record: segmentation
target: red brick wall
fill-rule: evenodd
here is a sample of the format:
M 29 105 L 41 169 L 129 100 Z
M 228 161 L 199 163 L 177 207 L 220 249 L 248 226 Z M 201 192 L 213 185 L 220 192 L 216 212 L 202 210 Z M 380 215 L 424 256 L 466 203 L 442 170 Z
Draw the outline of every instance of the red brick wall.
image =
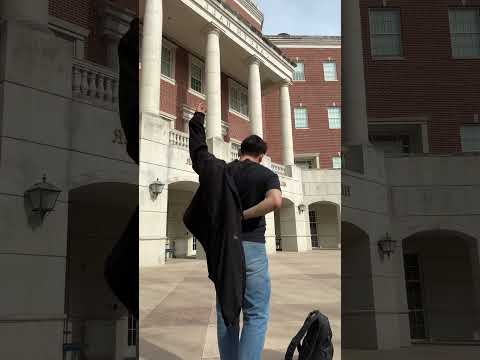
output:
M 361 7 L 368 114 L 369 118 L 381 118 L 415 116 L 428 116 L 430 147 L 431 153 L 450 153 L 461 151 L 459 128 L 463 123 L 472 123 L 475 112 L 480 114 L 480 59 L 461 60 L 452 59 L 449 27 L 448 6 L 461 6 L 461 1 L 453 0 L 388 0 L 388 6 L 401 8 L 402 21 L 402 42 L 405 60 L 373 60 L 371 56 L 368 19 L 368 8 L 382 6 L 382 0 L 361 0 Z M 467 0 L 467 6 L 480 6 L 480 0 Z
M 49 0 L 49 14 L 82 27 L 91 31 L 87 40 L 85 52 L 85 57 L 89 60 L 104 65 L 106 64 L 106 45 L 103 38 L 100 33 L 99 14 L 98 15 L 99 0 Z M 138 13 L 137 4 L 138 0 L 113 0 L 114 3 Z
M 223 2 L 233 10 L 236 12 L 245 20 L 251 25 L 256 28 L 256 29 L 261 31 L 262 27 L 262 24 L 260 23 L 239 5 L 236 0 L 223 0 Z
M 178 47 L 176 51 L 175 78 L 175 86 L 169 82 L 162 80 L 161 85 L 161 110 L 177 117 L 175 128 L 183 131 L 183 105 L 187 105 L 191 107 L 195 108 L 198 103 L 205 100 L 188 92 L 189 86 L 189 54 L 185 49 Z M 228 141 L 233 138 L 241 141 L 251 133 L 250 128 L 250 123 L 246 120 L 229 112 L 229 94 L 228 89 L 229 83 L 227 75 L 222 73 L 221 81 L 222 93 L 222 120 L 229 124 L 230 128 L 224 140 Z
M 332 168 L 332 156 L 337 156 L 341 148 L 341 129 L 329 129 L 327 107 L 334 105 L 341 107 L 341 49 L 323 48 L 282 48 L 284 54 L 295 61 L 304 61 L 306 82 L 294 82 L 290 88 L 292 115 L 292 126 L 294 142 L 294 154 L 320 153 L 320 168 Z M 274 162 L 282 162 L 282 146 L 280 132 L 279 91 L 276 90 L 264 96 L 264 120 L 266 128 L 265 137 L 270 147 L 270 154 Z M 295 129 L 294 122 L 293 109 L 301 104 L 308 109 L 309 129 Z M 323 62 L 329 58 L 336 60 L 337 64 L 338 82 L 324 82 Z

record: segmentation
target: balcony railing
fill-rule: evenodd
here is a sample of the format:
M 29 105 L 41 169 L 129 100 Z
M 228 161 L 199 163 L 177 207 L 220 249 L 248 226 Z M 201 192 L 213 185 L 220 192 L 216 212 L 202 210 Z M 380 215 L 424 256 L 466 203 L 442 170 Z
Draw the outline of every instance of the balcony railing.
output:
M 170 129 L 169 141 L 170 145 L 174 145 L 187 150 L 189 149 L 189 135 L 186 133 L 176 130 L 172 129 L 171 131 Z
M 232 161 L 236 160 L 240 158 L 240 149 L 241 145 L 233 142 L 231 144 L 231 159 Z
M 273 171 L 279 175 L 285 176 L 286 174 L 286 169 L 284 165 L 277 164 L 272 162 L 271 167 L 272 165 L 272 171 Z
M 96 106 L 103 107 L 112 110 L 116 110 L 118 106 L 118 74 L 105 67 L 93 63 L 85 60 L 74 59 L 72 71 L 72 91 L 74 99 L 86 102 Z

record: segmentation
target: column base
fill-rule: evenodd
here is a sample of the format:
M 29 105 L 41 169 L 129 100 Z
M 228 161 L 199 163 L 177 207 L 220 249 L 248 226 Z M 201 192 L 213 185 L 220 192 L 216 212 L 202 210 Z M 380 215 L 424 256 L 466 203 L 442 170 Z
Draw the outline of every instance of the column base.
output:
M 141 268 L 146 267 L 154 267 L 161 266 L 165 264 L 165 251 L 166 241 L 162 239 L 140 239 L 139 244 L 139 265 Z

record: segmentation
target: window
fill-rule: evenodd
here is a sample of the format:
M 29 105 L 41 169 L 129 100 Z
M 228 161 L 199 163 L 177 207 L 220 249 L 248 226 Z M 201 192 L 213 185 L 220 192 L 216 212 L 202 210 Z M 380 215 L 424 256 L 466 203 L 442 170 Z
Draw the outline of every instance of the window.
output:
M 328 114 L 329 128 L 332 129 L 340 129 L 341 127 L 341 109 L 338 107 L 330 107 L 326 110 L 328 110 Z
M 327 62 L 323 64 L 324 76 L 325 81 L 337 81 L 337 75 L 336 62 L 330 61 L 332 62 Z
M 369 15 L 370 27 L 370 33 L 371 53 L 373 57 L 398 57 L 402 56 L 401 35 L 401 18 L 399 9 L 370 9 Z
M 190 60 L 190 88 L 196 92 L 199 93 L 203 94 L 204 92 L 204 63 L 197 59 L 198 58 L 191 57 Z
M 294 109 L 295 127 L 300 129 L 304 128 L 308 128 L 308 112 L 306 108 L 302 107 L 299 107 Z
M 138 325 L 137 321 L 133 315 L 129 314 L 128 319 L 128 346 L 136 346 L 137 344 L 137 337 Z
M 339 156 L 334 156 L 336 157 L 332 157 L 332 168 L 335 169 L 341 169 L 342 165 L 342 158 Z
M 313 169 L 314 167 L 313 160 L 295 160 L 295 165 L 303 169 Z
M 230 110 L 231 110 L 244 116 L 244 117 L 248 117 L 248 90 L 244 87 L 236 82 L 230 79 L 229 99 L 230 105 Z
M 174 55 L 174 49 L 171 47 L 167 45 L 162 45 L 162 49 L 161 70 L 161 74 L 171 79 L 174 79 L 174 70 L 175 66 Z
M 480 57 L 480 8 L 453 8 L 449 10 L 450 31 L 451 35 L 452 53 L 453 57 Z
M 303 62 L 300 62 L 296 63 L 296 68 L 295 66 L 293 80 L 296 81 L 304 81 L 305 79 L 304 67 L 304 63 Z
M 197 239 L 194 237 L 193 236 L 192 249 L 194 251 L 198 250 L 197 249 Z
M 480 152 L 480 125 L 467 125 L 461 127 L 460 130 L 462 149 L 463 152 Z

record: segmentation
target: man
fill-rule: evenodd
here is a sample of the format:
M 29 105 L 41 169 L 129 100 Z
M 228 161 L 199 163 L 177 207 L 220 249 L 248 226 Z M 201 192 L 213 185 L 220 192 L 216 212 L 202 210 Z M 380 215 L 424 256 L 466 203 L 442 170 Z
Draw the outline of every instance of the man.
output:
M 267 145 L 259 136 L 253 135 L 248 137 L 242 142 L 240 152 L 240 159 L 226 165 L 228 171 L 234 181 L 239 197 L 243 214 L 239 236 L 244 251 L 246 282 L 241 307 L 243 314 L 243 327 L 240 334 L 238 319 L 232 324 L 227 325 L 224 318 L 220 299 L 217 292 L 217 333 L 219 349 L 222 360 L 261 360 L 268 324 L 271 286 L 265 242 L 265 232 L 266 228 L 265 215 L 281 207 L 282 203 L 282 197 L 279 179 L 277 175 L 269 169 L 261 165 L 262 160 L 267 151 Z M 201 103 L 197 107 L 197 111 L 192 121 L 197 121 L 201 117 L 203 125 L 203 115 L 207 110 L 205 104 Z M 191 141 L 197 142 L 198 140 L 191 133 Z

